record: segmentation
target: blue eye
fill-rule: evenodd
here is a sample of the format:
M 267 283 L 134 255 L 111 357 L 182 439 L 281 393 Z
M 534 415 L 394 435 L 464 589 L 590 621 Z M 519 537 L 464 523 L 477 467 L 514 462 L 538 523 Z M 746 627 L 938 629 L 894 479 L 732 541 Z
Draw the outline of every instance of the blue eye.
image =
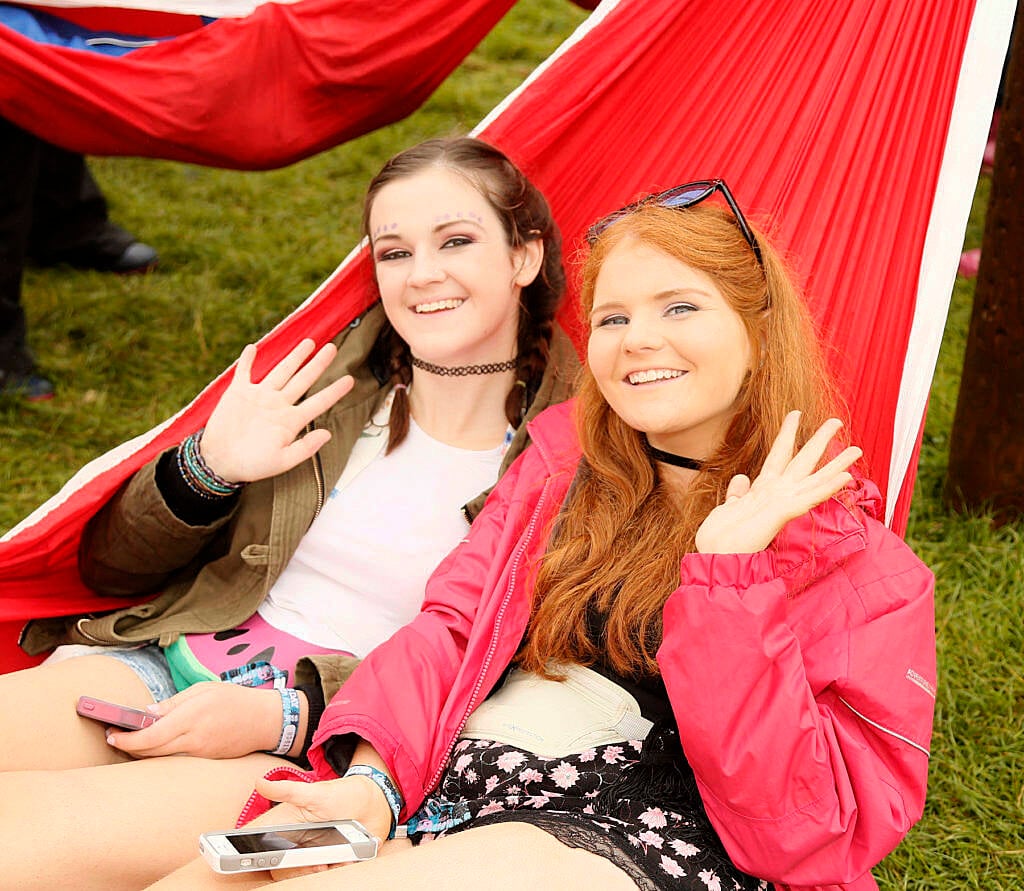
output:
M 615 315 L 611 315 L 598 320 L 594 324 L 594 328 L 624 325 L 628 324 L 628 318 L 620 314 Z
M 676 315 L 683 315 L 698 311 L 697 307 L 689 303 L 675 303 L 667 307 L 665 311 L 665 315 L 673 316 Z

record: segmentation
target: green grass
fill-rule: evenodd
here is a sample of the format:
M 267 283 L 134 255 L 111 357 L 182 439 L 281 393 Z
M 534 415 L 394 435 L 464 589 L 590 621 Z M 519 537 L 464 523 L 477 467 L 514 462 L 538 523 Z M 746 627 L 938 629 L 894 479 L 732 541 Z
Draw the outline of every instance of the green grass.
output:
M 957 279 L 932 389 L 907 540 L 937 576 L 936 621 L 938 634 L 939 686 L 926 815 L 902 845 L 876 872 L 883 889 L 977 889 L 1011 891 L 1024 887 L 1024 660 L 1020 657 L 1024 649 L 1024 521 L 995 528 L 985 516 L 964 516 L 946 511 L 941 498 L 973 294 L 973 283 Z M 981 179 L 964 247 L 980 247 L 989 180 Z
M 0 399 L 0 530 L 7 529 L 54 492 L 87 460 L 156 424 L 185 404 L 248 343 L 279 321 L 329 274 L 356 241 L 362 192 L 370 176 L 391 153 L 424 137 L 469 129 L 571 31 L 584 14 L 558 0 L 523 0 L 422 109 L 399 123 L 286 169 L 263 173 L 238 173 L 143 159 L 97 159 L 92 166 L 111 202 L 113 218 L 161 250 L 161 269 L 146 278 L 121 278 L 66 269 L 30 271 L 24 286 L 32 342 L 42 366 L 58 386 L 58 398 L 49 404 L 25 405 Z M 958 281 L 933 388 L 907 540 L 937 573 L 940 685 L 927 812 L 903 845 L 875 871 L 883 889 L 1016 889 L 1024 887 L 1024 705 L 1022 524 L 993 529 L 986 519 L 948 514 L 940 498 L 972 295 L 971 283 Z M 982 182 L 966 244 L 979 245 L 988 183 Z
M 28 271 L 24 283 L 24 301 L 29 318 L 30 340 L 41 367 L 53 380 L 60 396 L 50 404 L 24 405 L 0 398 L 0 530 L 7 530 L 62 485 L 78 467 L 107 449 L 154 426 L 181 407 L 235 358 L 245 344 L 268 331 L 325 279 L 358 240 L 362 197 L 368 181 L 391 154 L 422 139 L 471 129 L 583 20 L 586 14 L 563 0 L 531 0 L 517 5 L 421 109 L 403 121 L 284 169 L 257 173 L 226 171 L 148 159 L 96 158 L 91 165 L 109 200 L 112 218 L 161 251 L 161 265 L 153 276 L 123 278 L 69 269 Z

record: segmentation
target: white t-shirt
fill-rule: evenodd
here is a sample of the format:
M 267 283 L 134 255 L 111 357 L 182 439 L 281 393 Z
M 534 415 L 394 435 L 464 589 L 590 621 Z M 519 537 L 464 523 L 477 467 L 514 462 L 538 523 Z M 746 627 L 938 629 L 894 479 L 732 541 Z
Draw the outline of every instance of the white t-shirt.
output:
M 389 455 L 383 453 L 388 430 L 370 425 L 357 442 L 344 472 L 291 559 L 257 611 L 271 625 L 308 642 L 362 657 L 419 613 L 426 581 L 439 562 L 466 536 L 469 526 L 460 508 L 496 482 L 507 444 L 483 451 L 460 449 L 434 440 L 410 419 L 408 437 Z

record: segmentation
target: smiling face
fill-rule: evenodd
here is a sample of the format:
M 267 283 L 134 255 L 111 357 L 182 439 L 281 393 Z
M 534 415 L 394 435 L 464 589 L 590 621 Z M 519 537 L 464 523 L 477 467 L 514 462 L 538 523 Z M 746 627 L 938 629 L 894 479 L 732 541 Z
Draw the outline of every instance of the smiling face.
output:
M 648 441 L 657 448 L 698 459 L 706 459 L 723 439 L 751 362 L 751 346 L 744 324 L 708 275 L 661 251 L 628 237 L 609 251 L 596 277 L 588 347 L 588 366 L 606 402 L 630 427 L 647 434 Z
M 384 309 L 394 328 L 418 358 L 445 366 L 498 362 L 514 357 L 516 350 L 520 290 L 536 276 L 543 249 L 538 241 L 513 250 L 510 246 L 499 216 L 484 196 L 462 175 L 441 167 L 431 167 L 417 174 L 390 182 L 378 191 L 369 214 L 369 230 L 377 281 Z

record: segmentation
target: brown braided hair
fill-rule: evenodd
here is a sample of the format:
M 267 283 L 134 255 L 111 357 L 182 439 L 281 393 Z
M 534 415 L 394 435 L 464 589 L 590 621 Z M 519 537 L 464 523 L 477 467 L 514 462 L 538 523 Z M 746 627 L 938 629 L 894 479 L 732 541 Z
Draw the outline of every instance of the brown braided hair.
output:
M 535 280 L 521 290 L 518 327 L 516 381 L 506 398 L 505 411 L 510 424 L 518 427 L 539 386 L 547 363 L 555 315 L 565 290 L 560 233 L 544 196 L 503 152 L 485 142 L 471 137 L 429 139 L 396 155 L 387 162 L 368 187 L 363 214 L 363 233 L 370 238 L 369 220 L 375 197 L 385 185 L 437 166 L 461 174 L 488 202 L 499 216 L 511 249 L 540 238 L 544 247 L 543 265 Z M 388 453 L 405 439 L 409 424 L 409 402 L 406 387 L 412 382 L 411 350 L 387 321 L 370 352 L 370 368 L 381 382 L 398 386 L 390 414 Z

